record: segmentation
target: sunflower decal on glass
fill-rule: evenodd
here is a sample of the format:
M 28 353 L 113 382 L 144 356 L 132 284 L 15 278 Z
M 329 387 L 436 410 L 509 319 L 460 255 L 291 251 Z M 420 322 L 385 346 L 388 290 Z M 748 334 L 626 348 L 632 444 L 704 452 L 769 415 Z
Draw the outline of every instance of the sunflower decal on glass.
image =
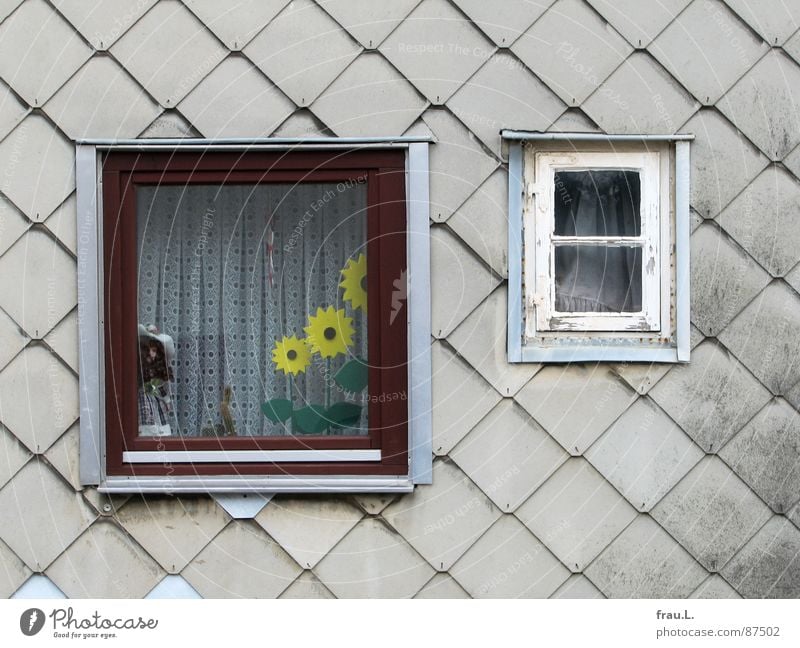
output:
M 291 425 L 291 434 L 323 434 L 338 430 L 359 430 L 364 412 L 365 392 L 368 386 L 368 370 L 366 361 L 358 357 L 350 357 L 357 333 L 353 320 L 358 316 L 358 334 L 365 336 L 367 301 L 367 263 L 365 254 L 361 253 L 356 257 L 350 257 L 339 273 L 342 279 L 338 285 L 343 291 L 342 298 L 350 307 L 337 309 L 333 306 L 317 307 L 316 312 L 308 316 L 307 325 L 302 328 L 307 337 L 285 336 L 275 341 L 271 356 L 277 372 L 283 372 L 288 381 L 288 396 L 296 388 L 295 380 L 305 381 L 306 390 L 313 375 L 324 379 L 324 394 L 318 394 L 319 400 L 324 396 L 324 404 L 307 400 L 296 404 L 292 398 L 274 398 L 263 403 L 261 407 L 263 414 L 271 421 L 287 428 Z
M 311 358 L 308 346 L 306 341 L 299 339 L 295 336 L 288 337 L 284 336 L 281 340 L 276 340 L 272 353 L 272 359 L 276 366 L 277 370 L 283 371 L 285 374 L 294 376 L 305 372 L 310 363 Z
M 343 299 L 349 302 L 353 310 L 363 310 L 366 314 L 367 310 L 367 267 L 366 256 L 362 253 L 355 259 L 349 259 L 345 267 L 341 272 L 343 279 L 338 286 L 344 288 Z
M 327 309 L 318 308 L 316 315 L 309 317 L 309 325 L 303 328 L 307 335 L 307 340 L 312 352 L 317 353 L 323 358 L 333 358 L 346 352 L 353 343 L 353 336 L 355 331 L 352 325 L 353 318 L 347 317 L 344 309 L 335 309 L 330 305 Z

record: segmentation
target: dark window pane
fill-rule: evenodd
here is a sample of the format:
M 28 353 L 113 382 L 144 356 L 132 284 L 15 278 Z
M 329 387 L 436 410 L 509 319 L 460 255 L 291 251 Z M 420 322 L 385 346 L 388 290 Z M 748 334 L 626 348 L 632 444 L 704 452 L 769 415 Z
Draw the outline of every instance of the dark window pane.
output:
M 560 171 L 555 173 L 555 234 L 565 236 L 639 236 L 641 231 L 640 199 L 641 195 L 640 178 L 638 171 L 610 170 L 590 170 L 586 171 Z
M 619 247 L 576 245 L 555 247 L 555 310 L 562 312 L 641 312 L 642 294 L 642 249 L 638 247 Z

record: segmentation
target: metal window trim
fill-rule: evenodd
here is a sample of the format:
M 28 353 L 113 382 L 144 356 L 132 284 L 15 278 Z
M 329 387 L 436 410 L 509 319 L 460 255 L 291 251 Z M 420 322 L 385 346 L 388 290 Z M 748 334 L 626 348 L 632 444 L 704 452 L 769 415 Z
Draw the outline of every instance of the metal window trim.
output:
M 409 372 L 408 377 L 409 401 L 408 405 L 409 463 L 410 474 L 414 483 L 432 484 L 432 392 L 430 244 L 429 171 L 429 152 L 427 143 L 417 142 L 409 145 L 407 157 L 407 201 L 408 225 L 407 248 L 407 296 Z
M 543 347 L 527 346 L 523 348 L 521 355 L 521 362 L 542 363 L 564 363 L 589 361 L 602 362 L 645 362 L 674 363 L 678 362 L 678 353 L 676 348 L 650 348 L 631 346 L 603 345 L 587 345 L 575 344 L 556 347 Z
M 567 141 L 582 142 L 605 142 L 609 143 L 620 142 L 668 142 L 691 141 L 695 139 L 694 134 L 613 134 L 578 132 L 554 132 L 526 131 L 503 129 L 500 138 L 514 142 L 536 141 L 545 142 L 563 142 Z
M 103 337 L 103 311 L 102 214 L 101 183 L 99 179 L 98 154 L 93 145 L 77 145 L 76 150 L 76 178 L 78 302 L 79 360 L 79 391 L 80 409 L 79 432 L 79 471 L 81 484 L 98 484 L 103 478 L 106 455 L 105 451 L 104 416 L 105 371 Z
M 315 461 L 336 462 L 356 461 L 361 462 L 381 461 L 381 449 L 365 449 L 363 450 L 232 450 L 210 451 L 123 451 L 123 461 L 127 463 L 218 463 L 223 462 L 246 463 L 263 462 L 267 463 L 278 462 L 294 463 Z
M 586 361 L 684 363 L 690 360 L 690 221 L 689 200 L 690 178 L 690 146 L 694 134 L 656 135 L 611 135 L 599 133 L 547 133 L 528 131 L 502 130 L 501 137 L 508 142 L 509 176 L 508 252 L 509 256 L 508 295 L 508 326 L 507 355 L 509 363 L 562 363 Z M 552 346 L 526 343 L 524 306 L 525 298 L 523 290 L 525 225 L 524 221 L 525 181 L 525 154 L 524 147 L 526 142 L 573 142 L 577 144 L 591 142 L 672 143 L 675 151 L 675 163 L 672 169 L 675 181 L 675 318 L 673 323 L 675 334 L 675 345 L 667 347 L 655 345 L 648 341 L 646 345 L 637 345 L 613 335 L 593 334 L 605 339 L 588 344 L 573 332 L 565 332 L 565 338 Z
M 676 321 L 677 361 L 688 362 L 690 358 L 690 238 L 691 231 L 690 214 L 690 144 L 686 141 L 678 141 L 675 147 L 675 208 L 676 230 L 675 252 L 676 258 Z
M 523 318 L 523 287 L 522 283 L 523 269 L 523 198 L 524 190 L 523 147 L 521 141 L 509 144 L 509 190 L 508 202 L 509 206 L 508 225 L 508 329 L 507 346 L 508 362 L 513 363 L 524 362 L 522 348 L 524 323 Z
M 228 150 L 239 151 L 280 150 L 292 151 L 297 150 L 358 150 L 366 148 L 407 148 L 413 144 L 433 142 L 431 136 L 402 136 L 393 138 L 377 137 L 356 137 L 274 138 L 225 138 L 215 139 L 193 138 L 171 138 L 140 140 L 136 139 L 88 139 L 76 140 L 78 145 L 94 146 L 98 151 L 114 150 L 119 151 L 195 151 L 199 150 L 218 151 Z
M 197 493 L 201 494 L 216 493 L 238 494 L 243 493 L 404 493 L 413 492 L 414 483 L 410 477 L 400 476 L 320 476 L 286 475 L 256 476 L 235 475 L 229 476 L 155 477 L 124 477 L 120 476 L 106 477 L 98 486 L 98 492 L 113 494 L 118 493 Z
M 429 236 L 429 137 L 370 138 L 189 139 L 133 140 L 77 140 L 76 145 L 77 222 L 78 230 L 78 302 L 80 421 L 79 425 L 80 481 L 82 485 L 95 486 L 102 492 L 230 492 L 410 492 L 416 483 L 430 484 L 432 476 L 430 245 Z M 408 344 L 409 372 L 409 473 L 407 477 L 288 476 L 240 477 L 119 477 L 105 475 L 106 459 L 104 413 L 105 376 L 104 371 L 103 318 L 102 184 L 99 161 L 101 152 L 113 150 L 206 150 L 210 152 L 225 150 L 356 150 L 365 148 L 406 148 L 406 173 L 408 238 L 407 257 L 408 263 L 406 308 L 409 331 Z M 192 461 L 207 461 L 209 456 L 204 452 L 192 453 Z M 319 457 L 331 451 L 314 451 Z

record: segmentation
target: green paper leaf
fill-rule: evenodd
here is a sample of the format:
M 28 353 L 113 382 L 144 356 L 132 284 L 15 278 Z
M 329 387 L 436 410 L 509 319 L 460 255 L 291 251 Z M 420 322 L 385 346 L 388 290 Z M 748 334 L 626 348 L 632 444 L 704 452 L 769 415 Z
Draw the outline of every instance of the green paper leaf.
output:
M 292 402 L 290 400 L 282 399 L 273 399 L 262 403 L 261 408 L 262 413 L 270 420 L 276 423 L 284 422 L 292 416 L 293 406 Z
M 327 430 L 329 426 L 329 422 L 326 417 L 326 411 L 324 407 L 316 405 L 311 405 L 294 411 L 292 414 L 293 431 L 306 434 L 321 434 Z
M 345 363 L 334 377 L 335 382 L 346 391 L 354 393 L 362 391 L 368 384 L 368 367 L 362 359 L 356 358 Z
M 332 426 L 336 428 L 353 427 L 358 425 L 360 419 L 362 407 L 356 404 L 348 402 L 337 402 L 328 409 L 326 415 Z

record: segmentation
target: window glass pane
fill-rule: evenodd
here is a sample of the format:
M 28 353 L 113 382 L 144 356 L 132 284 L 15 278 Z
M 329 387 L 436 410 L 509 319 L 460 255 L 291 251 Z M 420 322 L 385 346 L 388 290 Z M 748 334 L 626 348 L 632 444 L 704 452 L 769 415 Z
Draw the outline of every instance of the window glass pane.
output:
M 555 310 L 561 312 L 641 312 L 642 294 L 642 247 L 621 247 L 578 245 L 555 246 Z
M 562 171 L 555 172 L 555 189 L 554 200 L 555 234 L 565 236 L 640 236 L 641 230 L 640 199 L 641 195 L 639 171 L 607 170 Z
M 139 352 L 139 435 L 224 436 L 315 434 L 334 435 L 368 434 L 367 405 L 366 183 L 156 186 L 137 188 Z

